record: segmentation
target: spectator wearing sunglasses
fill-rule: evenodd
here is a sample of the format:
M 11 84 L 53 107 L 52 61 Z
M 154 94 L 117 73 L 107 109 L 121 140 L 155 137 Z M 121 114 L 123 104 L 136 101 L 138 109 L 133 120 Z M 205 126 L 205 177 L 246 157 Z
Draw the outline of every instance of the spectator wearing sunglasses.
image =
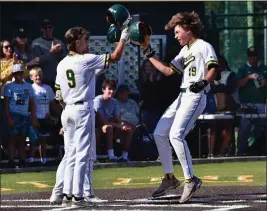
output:
M 2 87 L 7 81 L 11 81 L 12 79 L 12 69 L 13 63 L 17 63 L 18 61 L 17 55 L 15 53 L 14 54 L 10 43 L 8 40 L 4 40 L 0 42 L 0 87 Z
M 44 83 L 50 85 L 53 89 L 54 87 L 54 83 L 56 75 L 56 69 L 58 64 L 62 58 L 66 56 L 67 52 L 65 47 L 62 41 L 57 39 L 53 37 L 53 34 L 54 26 L 51 20 L 47 18 L 43 18 L 40 27 L 41 33 L 42 31 L 42 36 L 33 40 L 32 45 L 31 43 L 31 48 L 33 56 L 39 58 L 38 66 L 42 69 L 43 73 L 43 81 Z
M 0 41 L 0 81 L 1 95 L 1 99 L 3 95 L 3 87 L 6 83 L 7 82 L 11 82 L 12 80 L 12 70 L 13 64 L 22 64 L 23 62 L 18 57 L 17 53 L 13 51 L 13 49 L 11 43 L 7 40 L 4 40 Z M 29 73 L 27 69 L 25 67 L 24 72 L 24 78 L 28 77 Z

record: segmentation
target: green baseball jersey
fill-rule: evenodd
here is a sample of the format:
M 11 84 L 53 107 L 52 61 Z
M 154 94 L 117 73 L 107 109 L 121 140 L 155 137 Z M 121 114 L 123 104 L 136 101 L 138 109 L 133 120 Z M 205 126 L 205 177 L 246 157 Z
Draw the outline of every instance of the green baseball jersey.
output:
M 261 63 L 258 67 L 254 68 L 253 68 L 247 64 L 241 66 L 236 73 L 236 76 L 238 80 L 239 80 L 251 74 L 256 73 L 257 73 L 262 80 L 264 80 L 265 78 L 265 85 L 261 86 L 262 87 L 257 87 L 257 81 L 250 79 L 248 81 L 243 87 L 239 88 L 239 94 L 240 102 L 243 103 L 248 103 L 263 104 L 266 102 L 266 75 L 267 67 Z

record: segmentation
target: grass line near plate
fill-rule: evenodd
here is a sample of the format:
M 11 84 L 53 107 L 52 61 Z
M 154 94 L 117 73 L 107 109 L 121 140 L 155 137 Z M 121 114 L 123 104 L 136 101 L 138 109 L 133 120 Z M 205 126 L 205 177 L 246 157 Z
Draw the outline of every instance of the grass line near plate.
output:
M 194 165 L 194 174 L 203 179 L 203 186 L 250 186 L 266 186 L 266 162 L 262 161 L 255 161 L 251 162 L 239 162 L 227 163 L 205 164 Z M 97 169 L 93 171 L 93 182 L 95 190 L 96 189 L 131 188 L 136 187 L 140 188 L 145 187 L 156 187 L 160 184 L 163 173 L 161 166 L 149 166 L 147 167 L 109 168 Z M 53 186 L 55 183 L 55 179 L 56 171 L 48 171 L 46 172 L 33 172 L 27 173 L 5 174 L 1 174 L 1 194 L 19 193 L 30 192 L 51 191 Z M 175 165 L 175 176 L 183 182 L 183 175 L 181 167 L 179 165 Z

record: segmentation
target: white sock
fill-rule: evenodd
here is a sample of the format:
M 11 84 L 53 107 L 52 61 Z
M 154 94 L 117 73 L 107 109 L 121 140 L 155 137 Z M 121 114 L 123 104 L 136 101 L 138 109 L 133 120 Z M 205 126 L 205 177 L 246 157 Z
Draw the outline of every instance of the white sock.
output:
M 34 162 L 34 158 L 33 157 L 29 157 L 28 160 L 29 163 L 33 163 Z
M 109 149 L 110 150 L 107 150 L 109 158 L 110 157 L 114 157 L 114 150 L 113 149 Z
M 122 151 L 122 155 L 123 159 L 128 159 L 128 152 Z
M 41 157 L 41 161 L 43 164 L 46 163 L 47 159 L 46 157 Z

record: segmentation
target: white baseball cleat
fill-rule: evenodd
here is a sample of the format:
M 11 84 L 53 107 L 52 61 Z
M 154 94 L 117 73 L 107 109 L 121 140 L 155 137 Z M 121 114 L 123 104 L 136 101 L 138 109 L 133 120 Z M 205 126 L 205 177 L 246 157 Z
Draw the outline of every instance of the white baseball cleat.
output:
M 97 197 L 93 196 L 85 196 L 84 199 L 86 202 L 93 203 L 105 202 L 109 200 L 103 200 Z
M 52 194 L 50 198 L 50 205 L 61 205 L 63 200 L 63 196 L 61 195 L 56 195 Z
M 71 207 L 72 205 L 72 197 L 67 197 L 69 196 L 65 195 L 63 197 L 62 203 L 62 207 Z
M 179 201 L 181 203 L 185 203 L 190 200 L 193 196 L 196 190 L 200 188 L 202 183 L 202 180 L 194 176 L 192 181 L 190 182 L 185 182 L 184 184 L 184 188 L 183 193 Z

